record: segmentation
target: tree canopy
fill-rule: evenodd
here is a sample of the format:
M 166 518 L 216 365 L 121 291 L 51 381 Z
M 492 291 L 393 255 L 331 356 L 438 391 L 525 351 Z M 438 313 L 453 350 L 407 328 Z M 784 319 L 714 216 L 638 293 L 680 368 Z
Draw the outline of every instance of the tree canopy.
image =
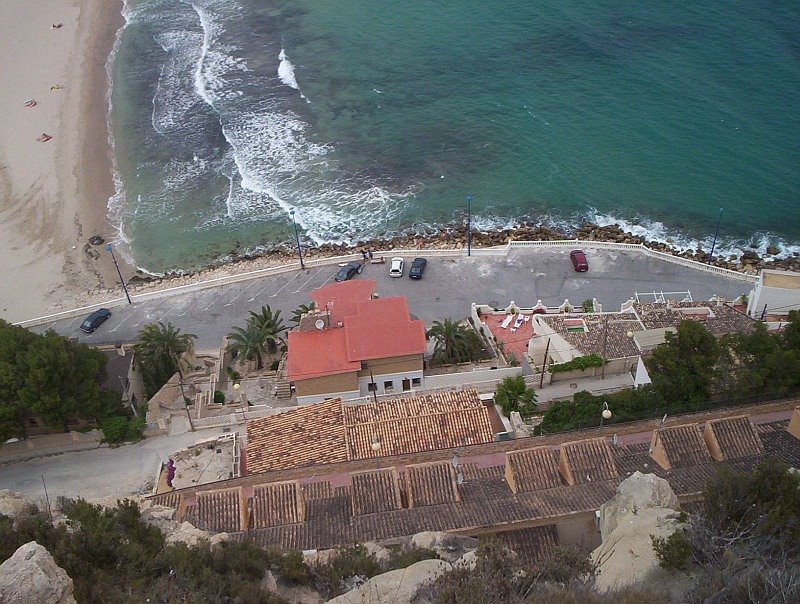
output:
M 434 339 L 434 346 L 433 357 L 434 361 L 444 364 L 474 361 L 484 356 L 484 346 L 481 338 L 476 331 L 463 323 L 456 322 L 448 318 L 442 322 L 434 321 L 431 328 L 427 331 L 426 336 Z
M 227 336 L 230 342 L 229 349 L 232 353 L 238 354 L 247 359 L 256 361 L 257 369 L 261 369 L 264 365 L 263 361 L 266 356 L 275 354 L 285 348 L 285 342 L 280 334 L 287 329 L 281 318 L 281 310 L 273 312 L 269 306 L 263 306 L 259 312 L 250 311 L 244 328 L 235 326 Z
M 685 320 L 679 325 L 675 334 L 667 332 L 665 336 L 665 343 L 657 347 L 645 362 L 650 374 L 653 384 L 663 397 L 669 397 L 682 402 L 693 402 L 705 400 L 709 397 L 711 389 L 711 371 L 720 356 L 720 347 L 714 335 L 697 321 Z
M 175 327 L 170 323 L 156 322 L 145 326 L 138 334 L 138 340 L 134 347 L 137 365 L 141 370 L 147 398 L 151 398 L 175 373 L 180 371 L 180 359 L 182 355 L 192 349 L 197 336 L 193 334 L 182 334 L 180 329 Z
M 511 412 L 518 411 L 523 418 L 528 418 L 535 412 L 537 398 L 533 388 L 528 387 L 525 382 L 524 377 L 522 375 L 513 377 L 505 377 L 498 385 L 494 397 L 494 402 L 501 407 L 505 416 L 510 417 Z
M 67 430 L 69 419 L 85 419 L 97 422 L 112 415 L 123 413 L 119 393 L 102 389 L 107 359 L 103 353 L 84 344 L 73 342 L 51 331 L 40 335 L 0 320 L 0 439 L 4 441 L 13 437 L 27 437 L 27 420 L 34 415 L 50 426 Z

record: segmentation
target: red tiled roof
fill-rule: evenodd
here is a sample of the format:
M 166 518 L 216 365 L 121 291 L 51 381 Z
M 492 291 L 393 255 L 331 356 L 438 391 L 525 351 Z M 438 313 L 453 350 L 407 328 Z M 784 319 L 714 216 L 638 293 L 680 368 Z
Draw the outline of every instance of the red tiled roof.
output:
M 320 310 L 327 307 L 330 314 L 331 324 L 335 326 L 339 322 L 343 321 L 345 317 L 356 314 L 359 304 L 370 299 L 375 290 L 377 281 L 357 279 L 355 280 L 329 284 L 312 291 L 310 296 Z
M 288 337 L 288 353 L 287 364 L 289 381 L 293 381 L 356 371 L 361 368 L 361 361 L 423 354 L 427 348 L 423 321 L 411 321 L 405 297 L 370 299 L 375 281 L 352 281 L 326 286 L 312 293 L 312 297 L 321 308 L 332 300 L 331 311 L 331 328 L 322 330 L 290 331 Z M 343 329 L 336 326 L 343 323 Z
M 402 397 L 374 403 L 343 405 L 340 398 L 289 410 L 282 413 L 248 421 L 246 426 L 247 436 L 246 458 L 248 473 L 259 473 L 274 470 L 381 457 L 492 442 L 494 434 L 489 418 L 489 412 L 474 389 L 464 391 L 440 392 L 410 397 Z M 376 452 L 372 447 L 377 437 L 382 446 Z
M 357 371 L 361 368 L 360 361 L 354 360 L 349 360 L 347 352 L 346 333 L 344 329 L 329 329 L 309 331 L 288 331 L 287 379 L 293 381 Z

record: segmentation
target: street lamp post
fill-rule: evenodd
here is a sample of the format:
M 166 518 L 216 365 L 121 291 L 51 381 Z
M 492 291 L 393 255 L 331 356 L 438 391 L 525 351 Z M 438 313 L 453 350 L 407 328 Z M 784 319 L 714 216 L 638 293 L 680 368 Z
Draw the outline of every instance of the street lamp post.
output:
M 715 250 L 717 240 L 724 208 L 720 208 L 719 211 L 718 223 L 716 228 L 711 250 L 708 262 L 710 265 L 713 259 L 713 254 Z
M 122 276 L 121 271 L 114 253 L 112 244 L 108 243 L 105 248 L 105 250 L 110 252 L 115 266 L 123 289 L 129 304 L 132 304 L 132 302 L 124 280 Z
M 468 257 L 471 256 L 471 203 L 472 199 L 471 195 L 467 195 L 466 198 L 468 208 L 467 225 L 467 239 L 468 253 Z
M 608 402 L 603 402 L 603 408 L 601 414 L 601 418 L 600 423 L 599 432 L 602 432 L 604 420 L 608 420 L 612 417 L 612 413 L 608 406 Z
M 305 269 L 303 258 L 302 251 L 299 238 L 299 233 L 297 223 L 295 217 L 296 212 L 294 208 L 290 212 L 293 222 L 296 239 L 296 243 L 302 271 Z

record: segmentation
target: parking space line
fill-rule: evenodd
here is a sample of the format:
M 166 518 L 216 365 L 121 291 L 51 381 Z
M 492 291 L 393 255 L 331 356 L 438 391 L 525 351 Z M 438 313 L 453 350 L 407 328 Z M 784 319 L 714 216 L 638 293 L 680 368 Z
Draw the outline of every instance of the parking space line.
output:
M 223 306 L 227 307 L 232 305 L 235 300 L 251 287 L 257 283 L 255 280 L 245 287 L 235 296 L 228 302 L 223 305 Z
M 279 289 L 270 296 L 271 297 L 276 297 L 278 293 L 279 293 L 295 280 L 302 273 L 298 272 L 292 279 L 288 280 L 286 284 L 285 284 Z
M 312 280 L 323 270 L 327 267 L 321 267 L 307 280 L 292 293 L 298 293 Z
M 112 329 L 108 331 L 112 332 L 116 332 L 119 328 L 133 317 L 133 313 L 129 313 L 127 317 L 126 317 Z
M 254 296 L 247 300 L 247 302 L 252 302 L 261 294 L 267 289 L 274 283 L 276 282 L 280 275 L 279 276 L 273 277 L 262 289 L 257 292 Z
M 211 302 L 206 307 L 202 309 L 202 311 L 206 311 L 210 309 L 211 307 L 215 305 L 223 298 L 224 298 L 224 294 L 214 296 Z

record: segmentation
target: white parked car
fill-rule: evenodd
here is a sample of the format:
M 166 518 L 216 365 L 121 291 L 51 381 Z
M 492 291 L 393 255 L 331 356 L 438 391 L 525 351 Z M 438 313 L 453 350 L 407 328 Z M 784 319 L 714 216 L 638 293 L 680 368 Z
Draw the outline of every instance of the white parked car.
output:
M 395 278 L 399 278 L 403 276 L 404 264 L 403 258 L 396 257 L 391 259 L 391 267 L 389 271 L 389 276 Z

